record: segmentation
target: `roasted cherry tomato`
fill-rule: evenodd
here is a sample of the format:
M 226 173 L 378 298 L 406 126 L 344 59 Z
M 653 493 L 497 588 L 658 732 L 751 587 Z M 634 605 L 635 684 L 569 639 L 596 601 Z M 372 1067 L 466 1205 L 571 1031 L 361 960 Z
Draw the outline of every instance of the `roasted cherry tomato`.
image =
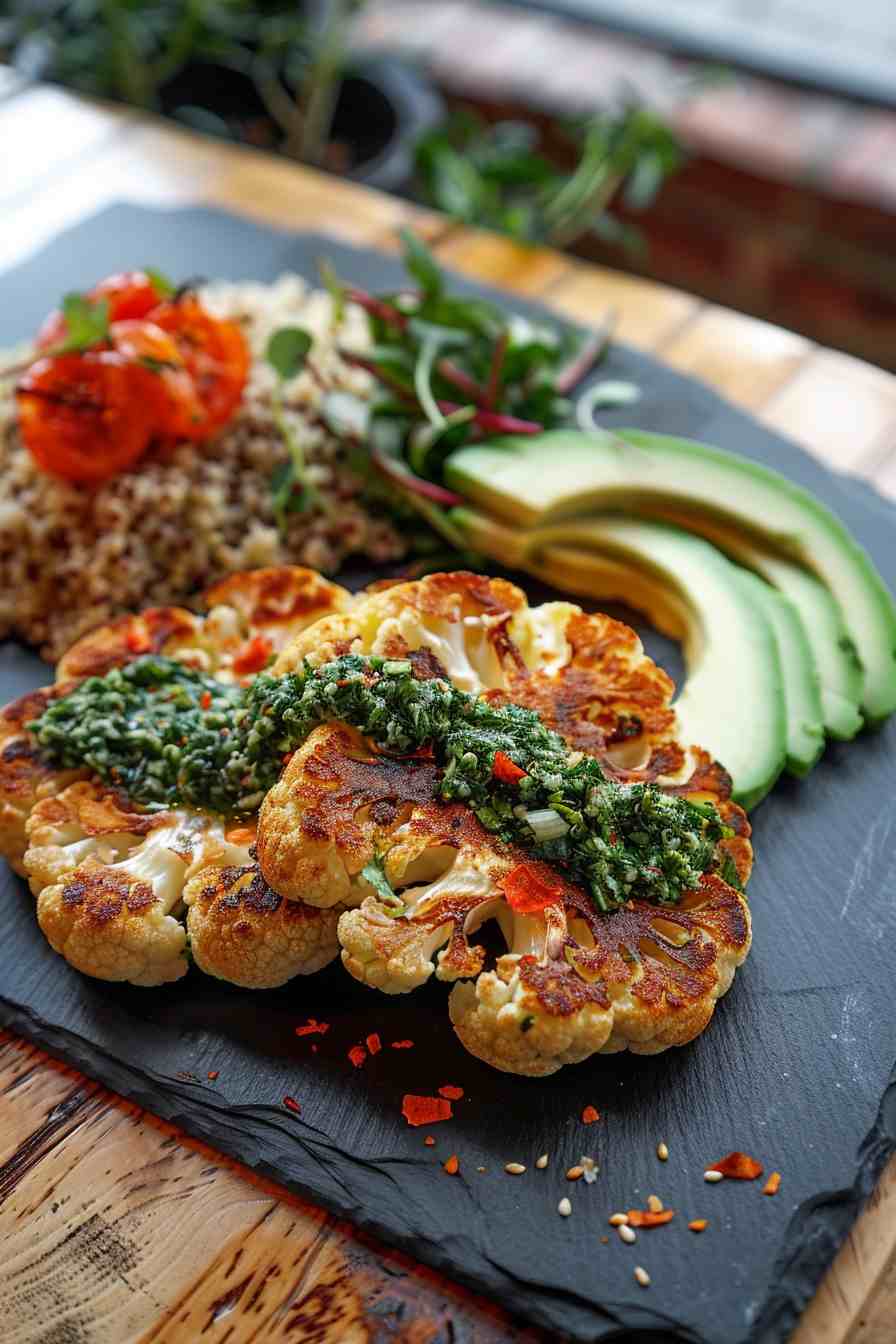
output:
M 198 396 L 207 416 L 204 438 L 228 422 L 239 405 L 248 375 L 250 364 L 250 353 L 241 329 L 234 323 L 210 315 L 194 295 L 188 294 L 178 300 L 164 303 L 152 310 L 151 321 L 172 335 L 181 353 L 187 370 L 192 376 Z
M 184 359 L 174 338 L 149 320 L 126 320 L 112 323 L 110 327 L 111 344 L 116 351 L 152 376 L 147 381 L 147 390 L 154 394 L 156 427 L 160 436 L 175 439 L 202 439 L 208 436 L 207 415 L 198 397 L 194 381 L 184 364 Z
M 150 277 L 141 270 L 112 275 L 98 284 L 89 292 L 88 298 L 95 300 L 105 298 L 109 302 L 109 322 L 139 319 L 144 317 L 159 303 L 163 296 L 159 293 Z M 38 349 L 43 350 L 60 344 L 66 337 L 66 323 L 61 311 L 55 310 L 45 321 L 38 334 L 36 345 Z
M 40 358 L 25 372 L 16 389 L 19 424 L 24 442 L 42 470 L 74 483 L 99 483 L 132 466 L 144 453 L 155 430 L 153 401 L 147 380 L 153 375 L 116 352 L 99 351 Z
M 511 908 L 520 913 L 537 913 L 562 899 L 564 888 L 563 883 L 546 864 L 535 861 L 517 864 L 499 883 Z

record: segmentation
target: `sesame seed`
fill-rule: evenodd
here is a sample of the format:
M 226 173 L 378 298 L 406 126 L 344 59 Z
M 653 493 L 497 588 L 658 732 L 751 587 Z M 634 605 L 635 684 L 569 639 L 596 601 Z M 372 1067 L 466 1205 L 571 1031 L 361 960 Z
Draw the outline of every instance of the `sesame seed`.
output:
M 572 1211 L 572 1206 L 570 1200 L 564 1196 L 558 1203 L 558 1212 L 561 1216 L 566 1217 L 570 1216 Z
M 651 1281 L 648 1273 L 642 1266 L 636 1266 L 634 1269 L 634 1276 L 639 1285 L 645 1288 L 649 1286 Z
M 657 1146 L 656 1150 L 658 1159 L 664 1162 L 668 1160 L 669 1152 L 667 1144 L 662 1140 Z
M 584 1156 L 580 1158 L 580 1164 L 583 1170 L 584 1178 L 587 1184 L 595 1183 L 594 1182 L 600 1169 L 598 1163 L 592 1158 L 588 1156 Z
M 584 1168 L 580 1165 L 575 1165 L 568 1169 L 566 1173 L 566 1178 L 571 1181 L 579 1180 L 584 1175 Z
M 648 1209 L 654 1213 L 659 1213 L 663 1211 L 664 1207 L 662 1200 L 654 1194 L 648 1195 L 647 1203 Z
M 709 1183 L 716 1183 L 724 1179 L 722 1172 L 711 1169 L 704 1172 L 704 1180 Z
M 704 1219 L 694 1219 L 688 1223 L 688 1227 L 692 1232 L 699 1233 L 703 1232 L 708 1225 L 708 1220 Z
M 611 1226 L 617 1227 L 628 1224 L 629 1220 L 627 1214 L 622 1212 L 618 1212 L 611 1215 L 608 1221 Z
M 635 1231 L 626 1223 L 618 1226 L 618 1233 L 621 1240 L 627 1244 L 634 1244 L 637 1239 Z
M 547 1167 L 549 1159 L 546 1153 L 538 1157 L 535 1162 L 535 1167 L 541 1170 L 545 1169 Z
M 508 1162 L 504 1168 L 506 1173 L 514 1175 L 520 1175 L 525 1173 L 526 1169 L 525 1165 L 515 1162 Z

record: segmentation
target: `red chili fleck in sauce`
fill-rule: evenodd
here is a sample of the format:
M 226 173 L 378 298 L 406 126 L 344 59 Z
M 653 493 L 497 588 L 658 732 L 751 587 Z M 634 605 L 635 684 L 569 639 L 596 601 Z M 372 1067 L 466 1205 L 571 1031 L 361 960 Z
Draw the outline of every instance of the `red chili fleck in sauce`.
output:
M 402 1113 L 410 1125 L 415 1126 L 428 1125 L 452 1118 L 453 1112 L 450 1101 L 436 1097 L 422 1096 L 407 1093 L 402 1100 Z
M 443 1085 L 438 1088 L 439 1095 L 451 1101 L 461 1100 L 464 1095 L 464 1089 L 454 1085 Z
M 212 701 L 211 691 L 205 690 L 200 697 L 200 706 L 203 710 L 207 710 L 211 707 Z
M 499 883 L 511 908 L 520 913 L 538 913 L 559 900 L 563 893 L 563 884 L 544 863 L 531 862 L 516 865 Z
M 600 1120 L 600 1113 L 594 1106 L 588 1105 L 583 1110 L 581 1114 L 581 1122 L 586 1125 L 592 1124 Z
M 318 1021 L 313 1018 L 309 1018 L 305 1024 L 295 1028 L 295 1034 L 300 1037 L 316 1034 L 324 1035 L 329 1029 L 330 1024 L 328 1022 Z
M 708 1170 L 718 1171 L 728 1178 L 747 1180 L 757 1179 L 763 1172 L 763 1165 L 757 1160 L 740 1151 L 735 1150 L 718 1162 L 711 1164 Z
M 367 1057 L 367 1051 L 362 1045 L 355 1045 L 348 1050 L 348 1057 L 355 1068 L 360 1068 L 364 1063 Z
M 267 637 L 260 635 L 255 635 L 240 649 L 234 657 L 232 665 L 234 672 L 238 675 L 243 675 L 259 671 L 265 666 L 271 654 L 273 645 Z
M 366 1045 L 369 1052 L 372 1056 L 377 1054 L 381 1051 L 382 1047 L 381 1039 L 378 1033 L 372 1033 L 366 1037 Z
M 298 1101 L 294 1098 L 290 1096 L 283 1096 L 283 1106 L 294 1114 L 301 1114 L 301 1107 Z
M 130 652 L 137 654 L 148 652 L 151 647 L 151 643 L 147 635 L 141 631 L 132 629 L 127 632 L 125 638 L 125 642 L 127 647 Z
M 515 784 L 527 775 L 526 771 L 521 768 L 507 755 L 498 749 L 495 753 L 492 770 L 493 777 L 502 782 L 509 784 Z

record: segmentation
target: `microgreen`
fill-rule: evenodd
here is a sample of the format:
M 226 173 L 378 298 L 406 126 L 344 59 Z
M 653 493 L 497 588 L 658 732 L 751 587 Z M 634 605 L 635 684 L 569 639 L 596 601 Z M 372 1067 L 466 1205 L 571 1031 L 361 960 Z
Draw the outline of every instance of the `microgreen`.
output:
M 109 303 L 106 297 L 94 300 L 83 294 L 74 292 L 66 295 L 62 303 L 62 312 L 66 326 L 66 336 L 53 353 L 72 353 L 86 350 L 109 340 Z
M 361 869 L 360 876 L 366 880 L 373 888 L 382 904 L 398 913 L 404 910 L 405 905 L 390 883 L 385 871 L 382 855 L 377 854 Z
M 288 460 L 277 465 L 270 479 L 273 512 L 281 533 L 285 531 L 289 514 L 308 511 L 318 500 L 317 492 L 307 479 L 304 450 L 293 425 L 288 418 L 283 399 L 283 384 L 295 377 L 306 365 L 313 342 L 311 335 L 304 329 L 296 327 L 283 327 L 274 332 L 269 339 L 265 351 L 265 358 L 278 377 L 272 396 L 272 410 L 274 421 L 289 453 Z
M 172 298 L 178 289 L 167 276 L 156 268 L 146 266 L 141 269 L 149 279 L 159 298 L 166 299 Z

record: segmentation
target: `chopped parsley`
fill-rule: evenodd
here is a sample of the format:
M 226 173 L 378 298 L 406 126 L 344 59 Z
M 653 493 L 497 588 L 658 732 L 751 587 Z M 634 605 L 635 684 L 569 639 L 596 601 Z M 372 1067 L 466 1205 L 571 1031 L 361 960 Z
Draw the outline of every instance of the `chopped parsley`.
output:
M 624 785 L 607 778 L 594 757 L 572 757 L 566 743 L 532 711 L 513 704 L 493 705 L 440 679 L 417 680 L 410 662 L 349 654 L 317 668 L 309 666 L 281 677 L 261 673 L 246 689 L 226 685 L 165 658 L 151 655 L 87 681 L 54 703 L 29 727 L 50 759 L 65 767 L 86 765 L 137 800 L 155 808 L 182 801 L 226 814 L 255 810 L 281 773 L 283 757 L 298 747 L 318 724 L 337 721 L 349 724 L 374 741 L 381 751 L 404 757 L 428 748 L 441 771 L 439 797 L 467 804 L 487 830 L 526 849 L 586 888 L 600 910 L 609 910 L 632 898 L 673 905 L 717 864 L 717 841 L 729 834 L 712 805 L 693 803 L 646 784 Z M 526 773 L 512 784 L 494 776 L 496 751 Z M 376 887 L 387 885 L 382 866 L 374 861 L 366 875 Z

